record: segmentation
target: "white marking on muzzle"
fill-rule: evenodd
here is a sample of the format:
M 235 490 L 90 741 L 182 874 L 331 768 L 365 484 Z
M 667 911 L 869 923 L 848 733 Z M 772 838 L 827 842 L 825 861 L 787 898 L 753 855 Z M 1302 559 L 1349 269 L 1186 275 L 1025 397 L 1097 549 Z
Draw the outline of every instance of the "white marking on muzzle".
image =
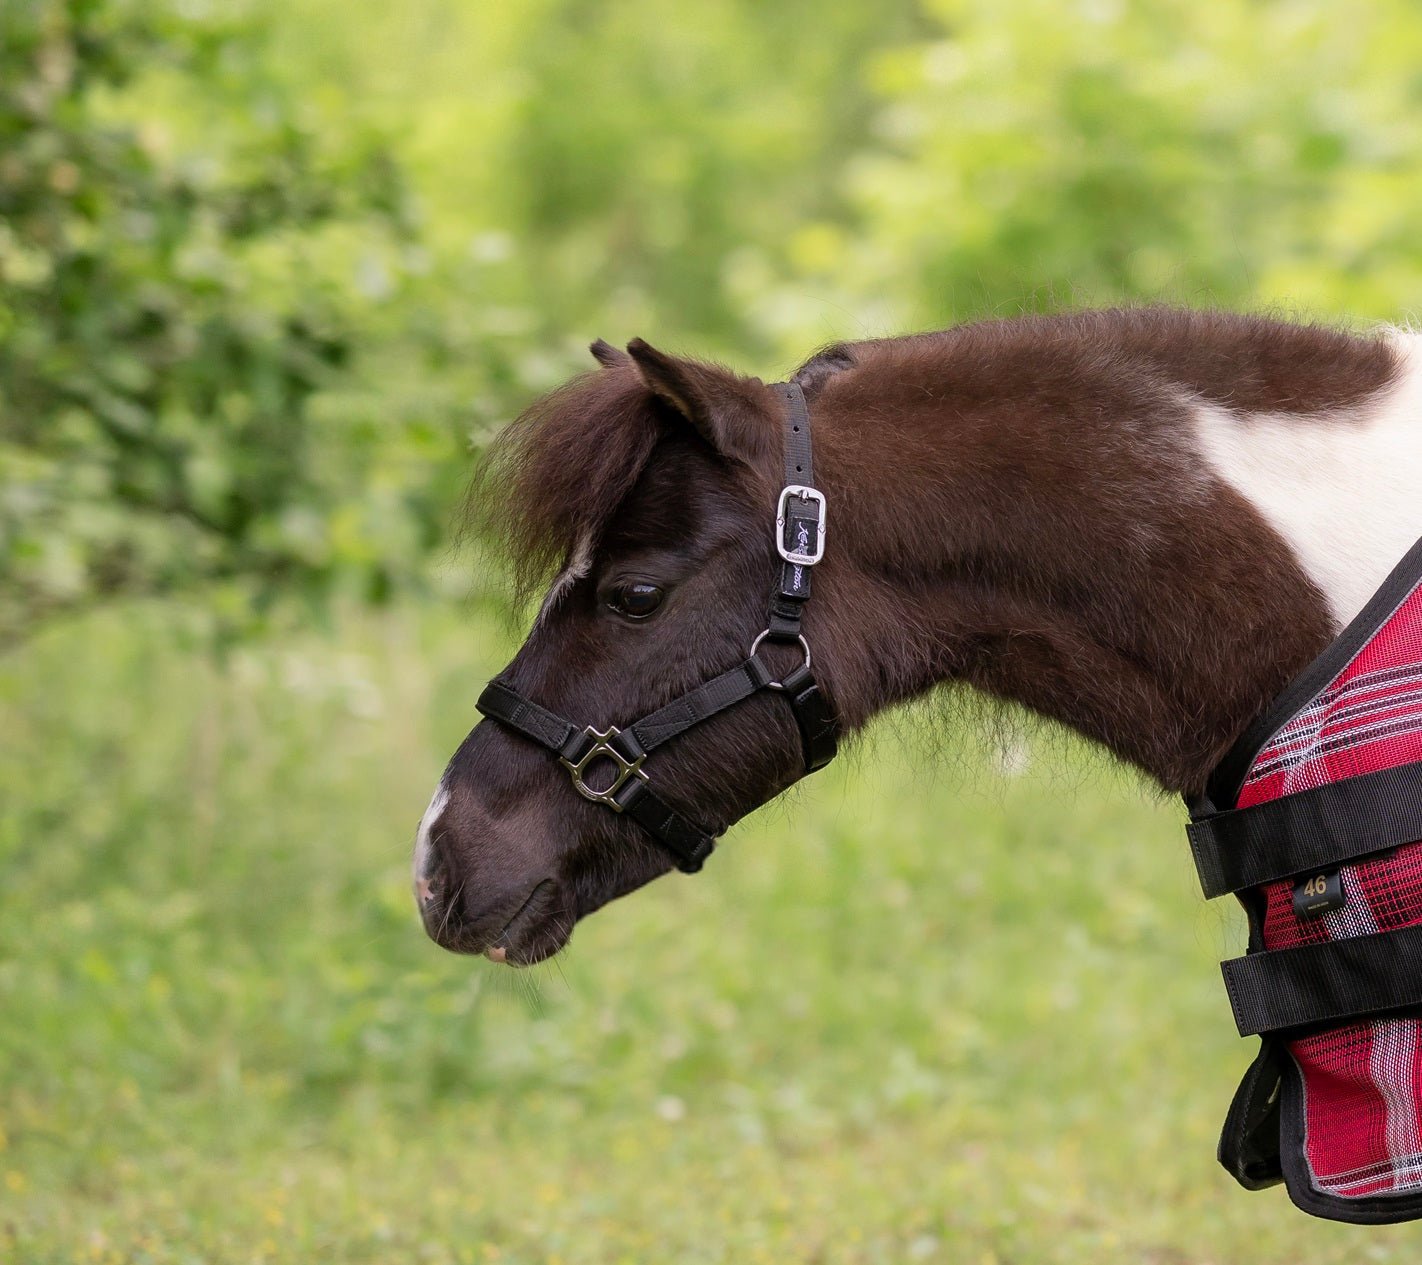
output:
M 428 891 L 428 872 L 432 830 L 448 803 L 449 794 L 442 780 L 434 794 L 419 824 L 412 859 L 412 874 L 417 889 L 423 897 Z

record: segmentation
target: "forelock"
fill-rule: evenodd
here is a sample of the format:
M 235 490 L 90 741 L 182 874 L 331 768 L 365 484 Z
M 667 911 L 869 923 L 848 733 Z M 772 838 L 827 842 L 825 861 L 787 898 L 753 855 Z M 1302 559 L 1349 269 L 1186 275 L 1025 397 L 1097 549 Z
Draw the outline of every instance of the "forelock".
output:
M 585 374 L 536 401 L 492 443 L 476 471 L 468 499 L 468 518 L 475 532 L 501 549 L 509 563 L 520 602 L 538 593 L 579 548 L 594 546 L 645 466 L 661 431 L 655 403 L 633 368 L 616 366 Z

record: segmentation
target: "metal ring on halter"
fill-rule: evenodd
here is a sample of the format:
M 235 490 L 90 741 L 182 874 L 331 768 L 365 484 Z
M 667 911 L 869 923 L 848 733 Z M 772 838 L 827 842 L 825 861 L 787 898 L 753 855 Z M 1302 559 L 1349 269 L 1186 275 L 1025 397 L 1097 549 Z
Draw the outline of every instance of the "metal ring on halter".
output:
M 808 670 L 811 664 L 811 652 L 805 637 L 798 634 L 795 639 L 799 643 L 804 655 L 802 669 Z M 756 636 L 751 645 L 748 657 L 753 658 L 760 646 L 770 633 L 768 628 Z M 783 683 L 772 681 L 764 687 L 770 690 L 779 692 L 784 688 Z

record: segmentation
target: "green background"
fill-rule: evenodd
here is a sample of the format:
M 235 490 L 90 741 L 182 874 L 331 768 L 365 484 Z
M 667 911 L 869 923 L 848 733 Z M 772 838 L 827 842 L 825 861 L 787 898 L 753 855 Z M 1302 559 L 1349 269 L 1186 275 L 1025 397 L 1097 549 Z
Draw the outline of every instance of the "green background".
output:
M 702 878 L 667 878 L 581 925 L 567 954 L 521 974 L 442 954 L 423 938 L 408 890 L 408 841 L 445 759 L 473 720 L 472 698 L 519 638 L 496 564 L 456 542 L 461 490 L 481 446 L 533 396 L 587 365 L 586 342 L 639 337 L 777 378 L 821 343 L 1030 310 L 1152 299 L 1356 322 L 1406 322 L 1422 286 L 1422 18 L 1411 3 L 1196 3 L 1035 0 L 858 4 L 578 2 L 5 0 L 0 33 L 0 1260 L 122 1262 L 1262 1262 L 1412 1261 L 1416 1231 L 1328 1226 L 1291 1209 L 1281 1192 L 1245 1195 L 1213 1163 L 1214 1134 L 1250 1048 L 1235 1039 L 1214 963 L 1242 942 L 1235 912 L 1200 901 L 1175 807 L 1067 737 L 949 696 L 878 724 L 846 760 L 735 830 Z

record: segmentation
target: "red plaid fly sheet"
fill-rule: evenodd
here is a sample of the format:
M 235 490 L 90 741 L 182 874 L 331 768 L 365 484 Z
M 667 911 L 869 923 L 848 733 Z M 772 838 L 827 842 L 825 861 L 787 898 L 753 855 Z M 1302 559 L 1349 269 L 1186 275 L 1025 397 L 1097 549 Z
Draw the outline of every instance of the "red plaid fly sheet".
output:
M 1224 967 L 1241 1032 L 1262 1032 L 1265 1045 L 1232 1106 L 1221 1144 L 1221 1160 L 1249 1187 L 1285 1180 L 1295 1203 L 1318 1216 L 1376 1223 L 1422 1217 L 1422 1006 L 1422 933 L 1389 935 L 1422 924 L 1422 753 L 1422 550 L 1418 545 L 1360 615 L 1249 731 L 1223 763 L 1190 836 L 1208 895 L 1234 890 L 1251 916 L 1250 954 Z M 1212 815 L 1251 827 L 1253 833 L 1218 833 L 1219 869 L 1212 873 L 1194 832 Z M 1260 1000 L 1259 970 L 1276 962 L 1288 967 L 1277 976 L 1283 1000 Z M 1374 813 L 1358 813 L 1356 794 L 1377 787 Z
M 1287 1042 L 1302 1078 L 1306 1161 L 1313 1186 L 1321 1192 L 1344 1198 L 1422 1188 L 1422 1019 L 1379 1018 L 1363 1020 Z M 1422 760 L 1422 590 L 1416 589 L 1327 687 L 1262 749 L 1247 774 L 1236 804 L 1243 808 L 1329 783 Z M 1287 880 L 1265 886 L 1262 937 L 1267 950 L 1375 933 L 1422 922 L 1422 843 L 1415 843 L 1337 869 L 1347 903 L 1317 916 L 1300 916 L 1294 908 L 1294 883 Z

